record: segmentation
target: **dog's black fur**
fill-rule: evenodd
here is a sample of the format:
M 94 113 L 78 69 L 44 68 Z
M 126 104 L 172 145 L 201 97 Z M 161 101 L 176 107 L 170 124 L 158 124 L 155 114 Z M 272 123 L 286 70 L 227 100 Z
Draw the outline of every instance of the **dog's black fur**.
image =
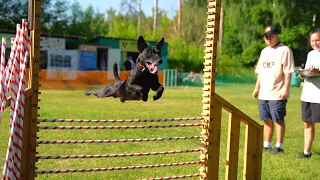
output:
M 115 63 L 113 67 L 113 73 L 116 80 L 115 84 L 109 84 L 101 88 L 97 89 L 88 90 L 84 93 L 87 95 L 95 94 L 94 95 L 100 98 L 109 97 L 111 96 L 115 98 L 119 97 L 121 102 L 125 102 L 127 100 L 139 100 L 148 101 L 148 94 L 150 89 L 156 91 L 153 97 L 154 101 L 155 100 L 159 99 L 162 95 L 164 88 L 159 82 L 158 75 L 158 66 L 163 63 L 161 56 L 161 52 L 162 46 L 164 42 L 164 38 L 161 39 L 156 46 L 148 46 L 141 35 L 138 39 L 138 43 L 137 47 L 140 53 L 136 61 L 136 64 L 129 76 L 126 80 L 122 82 L 119 77 L 117 64 Z

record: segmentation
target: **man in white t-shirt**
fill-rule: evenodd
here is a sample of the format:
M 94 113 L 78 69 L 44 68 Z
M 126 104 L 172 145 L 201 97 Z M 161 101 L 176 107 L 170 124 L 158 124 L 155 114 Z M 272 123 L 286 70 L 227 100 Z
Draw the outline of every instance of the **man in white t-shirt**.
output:
M 270 150 L 273 155 L 283 152 L 282 144 L 284 139 L 285 127 L 284 117 L 286 116 L 286 104 L 290 94 L 290 87 L 291 73 L 294 72 L 294 61 L 293 54 L 290 48 L 282 43 L 278 39 L 279 29 L 275 26 L 267 26 L 264 31 L 264 38 L 265 42 L 268 46 L 262 50 L 260 56 L 255 72 L 257 73 L 257 79 L 255 88 L 253 92 L 253 98 L 259 98 L 259 113 L 260 119 L 264 121 L 264 150 Z M 271 144 L 274 128 L 274 124 L 276 124 L 276 139 L 277 141 L 273 150 Z
M 302 158 L 308 158 L 312 155 L 311 151 L 311 147 L 315 136 L 315 124 L 320 122 L 320 77 L 302 77 L 300 74 L 300 77 L 305 79 L 301 97 L 302 117 L 304 124 L 304 151 L 297 157 Z M 310 34 L 310 44 L 313 50 L 308 53 L 305 69 L 310 73 L 314 75 L 320 75 L 320 29 L 314 29 Z

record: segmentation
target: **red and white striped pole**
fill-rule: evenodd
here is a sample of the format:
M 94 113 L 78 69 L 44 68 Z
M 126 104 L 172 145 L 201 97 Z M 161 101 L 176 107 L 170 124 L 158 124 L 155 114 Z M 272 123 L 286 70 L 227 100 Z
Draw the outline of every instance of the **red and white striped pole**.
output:
M 10 58 L 11 58 L 10 65 L 6 69 L 8 73 L 6 75 L 7 82 L 5 90 L 9 91 L 11 88 L 12 94 L 12 98 L 10 110 L 10 118 L 11 122 L 10 135 L 6 157 L 6 161 L 4 166 L 2 179 L 5 179 L 7 177 L 10 179 L 20 179 L 20 172 L 22 152 L 23 123 L 24 117 L 24 111 L 25 95 L 24 97 L 25 84 L 26 64 L 29 57 L 29 40 L 27 34 L 27 23 L 24 19 L 22 22 L 22 30 L 18 24 L 17 27 L 17 36 L 14 42 Z
M 6 98 L 4 96 L 4 92 L 5 92 L 3 88 L 4 86 L 4 84 L 5 80 L 4 82 L 5 77 L 4 72 L 5 64 L 5 60 L 6 44 L 6 38 L 2 38 L 1 49 L 1 54 L 0 71 L 0 93 L 1 91 L 0 96 L 0 104 L 2 104 L 2 102 L 6 102 Z M 0 107 L 0 122 L 1 122 L 3 110 Z
M 19 142 L 19 138 L 17 129 L 19 126 L 18 127 L 17 116 L 18 110 L 16 104 L 17 104 L 18 84 L 18 78 L 20 62 L 20 58 L 22 51 L 23 47 L 22 46 L 22 34 L 21 25 L 17 23 L 17 33 L 19 34 L 18 39 L 15 40 L 18 42 L 18 46 L 14 59 L 12 69 L 11 78 L 9 79 L 11 83 L 9 87 L 11 88 L 11 92 L 10 115 L 11 128 L 10 131 L 10 137 L 8 146 L 12 147 L 7 149 L 12 149 L 11 153 L 9 150 L 8 155 L 9 160 L 8 169 L 8 177 L 12 177 L 19 178 L 19 173 L 18 175 L 19 169 L 17 166 L 16 162 L 18 157 L 18 160 L 21 156 L 18 149 L 22 148 L 22 147 Z
M 10 81 L 12 73 L 12 65 L 14 64 L 13 61 L 15 58 L 16 54 L 16 50 L 18 46 L 18 40 L 19 34 L 17 31 L 15 38 L 11 38 L 11 49 L 10 56 L 4 71 L 4 79 L 3 79 L 5 86 L 4 84 L 3 89 L 4 93 L 2 94 L 2 98 L 5 99 L 7 98 L 8 90 L 9 92 L 10 88 L 11 81 Z M 1 104 L 1 108 L 0 106 L 1 111 L 4 111 L 6 105 L 6 101 L 3 101 Z M 11 123 L 10 121 L 10 125 L 11 127 Z

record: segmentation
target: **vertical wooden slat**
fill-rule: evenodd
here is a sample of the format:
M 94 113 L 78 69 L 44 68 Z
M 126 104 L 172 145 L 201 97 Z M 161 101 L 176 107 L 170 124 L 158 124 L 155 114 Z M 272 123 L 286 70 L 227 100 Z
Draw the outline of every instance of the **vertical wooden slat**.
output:
M 219 173 L 219 167 L 220 147 L 221 127 L 222 106 L 214 101 L 213 111 L 212 112 L 214 118 L 211 120 L 209 128 L 209 140 L 208 153 L 209 151 L 208 158 L 208 162 L 207 166 L 208 170 L 208 179 L 218 179 Z
M 29 120 L 31 119 L 31 97 L 26 96 L 25 98 L 24 117 L 24 122 L 23 133 L 24 133 L 23 137 L 22 150 L 21 169 L 20 168 L 21 179 L 28 179 L 29 163 L 28 163 L 30 160 L 29 153 L 31 153 L 27 150 L 30 149 L 30 144 L 28 143 L 30 139 L 30 124 Z
M 239 148 L 240 128 L 240 118 L 237 114 L 233 113 L 229 113 L 228 135 L 227 153 L 226 168 L 226 174 L 225 179 L 228 180 L 237 180 L 238 162 Z
M 245 145 L 244 168 L 243 175 L 243 179 L 249 179 L 247 180 L 253 179 L 257 180 L 261 179 L 262 158 L 262 138 L 263 126 L 259 129 L 255 129 L 255 128 L 249 125 L 248 124 L 246 128 Z
M 259 180 L 260 178 L 261 180 L 262 166 L 262 162 L 263 140 L 263 131 L 264 127 L 265 126 L 261 125 L 259 130 L 257 130 L 257 147 L 256 152 L 257 156 L 256 160 L 256 164 L 255 171 L 256 169 L 255 176 L 256 174 L 255 179 Z
M 29 168 L 30 173 L 29 174 L 28 179 L 35 179 L 36 175 L 35 173 L 36 167 L 35 162 L 36 164 L 36 153 L 37 153 L 36 149 L 37 145 L 36 143 L 37 137 L 37 133 L 38 129 L 37 129 L 38 107 L 39 107 L 38 102 L 39 101 L 38 94 L 40 94 L 39 89 L 39 82 L 40 60 L 40 48 L 41 50 L 40 43 L 40 23 L 41 17 L 40 19 L 41 11 L 41 0 L 35 0 L 34 3 L 34 24 L 33 28 L 34 28 L 32 35 L 32 41 L 33 47 L 32 45 L 33 52 L 32 63 L 32 72 L 31 76 L 32 80 L 31 83 L 33 94 L 31 99 L 31 103 L 32 107 L 31 106 L 30 133 L 30 150 L 29 148 L 30 153 Z
M 33 2 L 35 0 L 28 0 L 28 23 L 29 21 L 28 27 L 29 29 L 33 29 L 33 25 L 32 21 L 33 23 L 33 17 L 34 11 L 33 7 L 34 9 Z

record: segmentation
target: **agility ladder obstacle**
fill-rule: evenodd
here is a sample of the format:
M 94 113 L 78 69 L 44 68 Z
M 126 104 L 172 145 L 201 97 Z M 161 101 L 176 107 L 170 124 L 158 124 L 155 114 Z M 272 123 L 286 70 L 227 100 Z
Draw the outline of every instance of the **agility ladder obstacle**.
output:
M 147 179 L 172 179 L 193 178 L 197 177 L 203 180 L 214 180 L 219 178 L 220 136 L 222 109 L 229 111 L 229 120 L 225 179 L 237 179 L 239 149 L 240 127 L 241 122 L 246 125 L 243 179 L 261 179 L 262 141 L 263 127 L 214 92 L 215 86 L 217 45 L 219 32 L 219 20 L 221 0 L 208 0 L 208 11 L 205 50 L 205 56 L 203 82 L 203 108 L 202 117 L 161 119 L 103 120 L 61 119 L 38 119 L 39 84 L 40 58 L 40 14 L 41 0 L 29 0 L 29 23 L 30 41 L 27 34 L 27 22 L 22 22 L 22 30 L 17 27 L 17 37 L 12 40 L 13 44 L 11 54 L 19 61 L 19 65 L 13 66 L 18 75 L 8 76 L 8 82 L 13 82 L 11 86 L 5 83 L 1 85 L 5 92 L 12 91 L 12 98 L 7 98 L 8 93 L 1 93 L 2 106 L 1 113 L 6 106 L 14 105 L 10 108 L 12 113 L 10 136 L 8 146 L 8 151 L 2 179 L 21 179 L 32 180 L 36 178 L 38 174 L 76 173 L 85 172 L 113 171 L 181 166 L 192 165 L 200 165 L 199 173 L 195 174 L 180 175 Z M 37 146 L 43 144 L 74 144 L 129 143 L 190 140 L 197 139 L 201 140 L 202 147 L 190 149 L 174 150 L 158 152 L 150 152 L 119 154 L 81 155 L 41 156 L 37 155 Z M 199 135 L 176 137 L 168 137 L 125 139 L 93 140 L 38 140 L 37 131 L 58 129 L 79 130 L 106 129 L 113 130 L 167 128 L 184 128 L 187 127 L 201 127 L 202 131 Z M 159 164 L 141 165 L 114 167 L 58 170 L 38 170 L 35 163 L 39 160 L 110 158 L 141 156 L 152 156 L 182 153 L 200 153 L 200 160 L 196 161 Z M 42 126 L 38 124 L 47 122 L 64 123 L 139 123 L 166 122 L 165 125 L 97 126 Z M 26 61 L 30 55 L 29 84 L 26 83 L 24 74 Z M 187 124 L 167 124 L 169 122 L 183 122 L 181 121 L 196 122 Z M 6 72 L 7 67 L 1 62 L 1 72 Z M 1 73 L 2 80 L 5 76 L 11 73 Z

